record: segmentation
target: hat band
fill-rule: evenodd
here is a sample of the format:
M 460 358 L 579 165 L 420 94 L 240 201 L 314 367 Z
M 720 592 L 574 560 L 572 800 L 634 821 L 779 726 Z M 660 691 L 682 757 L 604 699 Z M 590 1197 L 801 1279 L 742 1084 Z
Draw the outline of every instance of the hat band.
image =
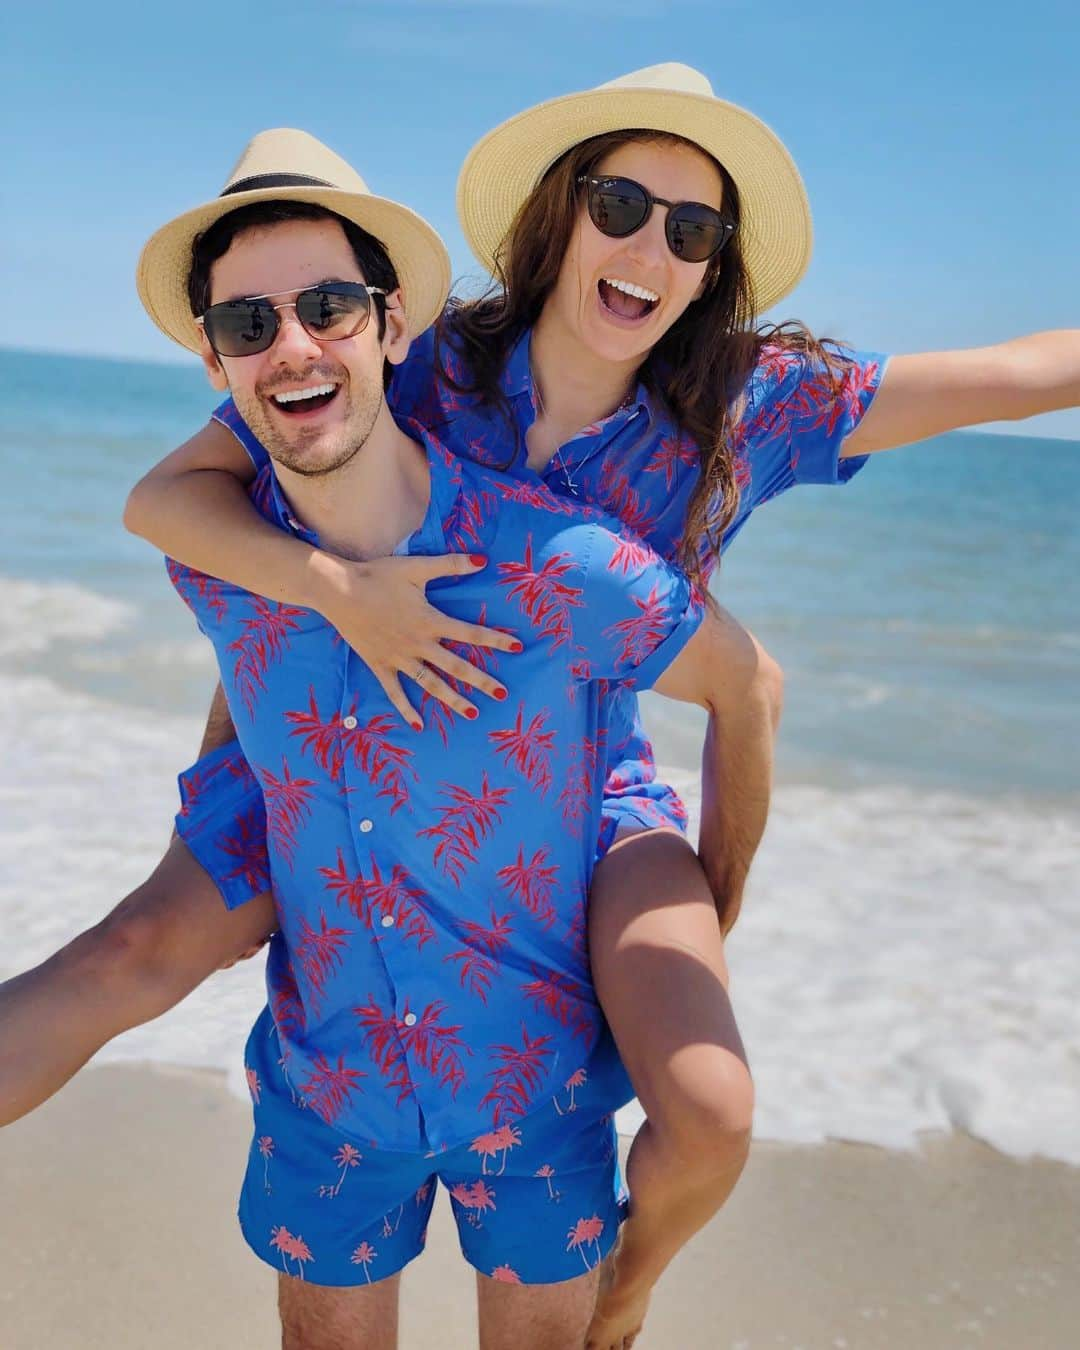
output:
M 251 176 L 237 181 L 229 186 L 220 193 L 221 197 L 240 192 L 287 187 L 320 187 L 335 188 L 334 184 L 329 181 L 301 174 L 287 173 L 271 173 Z

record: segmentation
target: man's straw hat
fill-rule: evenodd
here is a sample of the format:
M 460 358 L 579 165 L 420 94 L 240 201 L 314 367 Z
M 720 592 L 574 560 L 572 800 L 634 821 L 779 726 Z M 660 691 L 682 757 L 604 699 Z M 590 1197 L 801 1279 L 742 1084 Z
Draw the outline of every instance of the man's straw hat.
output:
M 444 244 L 433 228 L 407 207 L 372 194 L 362 178 L 344 160 L 308 133 L 293 129 L 263 130 L 247 145 L 218 198 L 186 212 L 157 230 L 146 244 L 137 265 L 136 283 L 140 297 L 151 318 L 167 335 L 190 350 L 199 351 L 199 330 L 190 311 L 187 292 L 194 239 L 221 217 L 241 207 L 263 200 L 286 200 L 318 204 L 351 221 L 381 241 L 393 264 L 403 291 L 405 313 L 412 333 L 417 335 L 431 325 L 445 304 L 450 284 L 450 262 Z
M 805 271 L 812 248 L 812 225 L 806 193 L 791 156 L 770 128 L 745 110 L 716 98 L 704 74 L 679 63 L 664 63 L 628 74 L 594 89 L 543 102 L 502 123 L 472 147 L 458 179 L 457 202 L 463 232 L 477 258 L 490 270 L 519 210 L 548 168 L 570 148 L 591 137 L 616 130 L 647 129 L 672 133 L 698 145 L 724 166 L 738 187 L 741 205 L 740 240 L 759 309 L 766 309 L 792 290 Z

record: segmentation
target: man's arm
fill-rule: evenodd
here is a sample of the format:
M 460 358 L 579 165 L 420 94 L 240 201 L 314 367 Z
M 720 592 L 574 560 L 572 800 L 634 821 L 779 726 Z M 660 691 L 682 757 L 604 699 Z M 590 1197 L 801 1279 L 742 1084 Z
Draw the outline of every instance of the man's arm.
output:
M 199 751 L 200 759 L 212 751 L 236 738 L 235 729 L 220 680 L 215 688 L 208 713 L 206 725 Z
M 841 457 L 858 456 L 918 441 L 962 427 L 990 421 L 1015 420 L 1080 404 L 1080 330 L 1060 330 L 1031 335 L 993 346 L 956 351 L 892 356 L 873 401 L 858 425 L 842 444 Z
M 97 925 L 83 933 L 39 966 L 0 985 L 0 1125 L 8 1124 L 34 1108 L 62 1087 L 103 1045 L 119 1033 L 157 1017 L 182 999 L 227 959 L 261 942 L 277 925 L 270 892 L 232 911 L 226 908 L 217 889 L 181 841 L 175 838 L 154 873 Z
M 716 901 L 722 931 L 726 937 L 739 915 L 746 877 L 765 828 L 771 793 L 773 746 L 782 708 L 783 679 L 780 667 L 745 629 L 720 607 L 711 605 L 702 625 L 653 687 L 664 696 L 704 707 L 710 713 L 702 763 L 702 801 L 699 854 Z

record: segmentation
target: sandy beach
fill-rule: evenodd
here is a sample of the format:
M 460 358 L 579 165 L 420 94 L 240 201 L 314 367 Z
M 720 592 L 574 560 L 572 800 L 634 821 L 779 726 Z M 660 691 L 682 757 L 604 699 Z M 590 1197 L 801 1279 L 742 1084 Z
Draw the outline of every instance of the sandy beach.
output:
M 1016 1162 L 964 1137 L 938 1137 L 910 1155 L 839 1142 L 816 1148 L 757 1143 L 741 1184 L 721 1216 L 679 1256 L 656 1296 L 641 1350 L 757 1350 L 761 1347 L 819 1350 L 1068 1350 L 1080 1318 L 1080 1169 L 1046 1161 Z M 89 1070 L 39 1112 L 0 1133 L 0 1347 L 4 1350 L 211 1350 L 267 1350 L 277 1344 L 273 1274 L 247 1251 L 234 1220 L 234 1201 L 248 1145 L 248 1110 L 228 1094 L 218 1074 L 108 1066 Z M 471 1276 L 459 1256 L 448 1202 L 437 1204 L 426 1255 L 405 1275 L 402 1350 L 475 1345 Z

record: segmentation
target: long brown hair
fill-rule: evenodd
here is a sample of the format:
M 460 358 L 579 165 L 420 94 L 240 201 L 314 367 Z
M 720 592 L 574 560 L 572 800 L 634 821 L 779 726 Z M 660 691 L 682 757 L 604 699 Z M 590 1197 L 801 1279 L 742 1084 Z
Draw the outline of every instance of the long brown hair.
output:
M 678 425 L 698 446 L 701 474 L 690 501 L 677 560 L 692 581 L 704 590 L 712 558 L 719 559 L 722 535 L 737 513 L 739 498 L 735 465 L 741 395 L 763 347 L 769 343 L 810 357 L 837 379 L 842 360 L 798 323 L 755 328 L 755 303 L 736 230 L 729 242 L 710 262 L 703 290 L 649 352 L 637 375 L 646 388 L 665 403 Z M 474 394 L 503 413 L 512 429 L 515 425 L 500 387 L 500 375 L 519 334 L 535 323 L 555 285 L 581 208 L 580 175 L 588 174 L 617 147 L 630 142 L 689 144 L 703 154 L 701 147 L 664 132 L 644 129 L 609 133 L 578 143 L 550 168 L 521 207 L 496 259 L 494 288 L 477 300 L 452 302 L 440 324 L 436 342 L 448 341 L 464 357 L 467 384 L 449 377 L 444 360 L 436 362 L 446 381 L 459 392 Z M 738 227 L 741 210 L 737 186 L 723 166 L 713 160 L 722 177 L 724 213 Z

